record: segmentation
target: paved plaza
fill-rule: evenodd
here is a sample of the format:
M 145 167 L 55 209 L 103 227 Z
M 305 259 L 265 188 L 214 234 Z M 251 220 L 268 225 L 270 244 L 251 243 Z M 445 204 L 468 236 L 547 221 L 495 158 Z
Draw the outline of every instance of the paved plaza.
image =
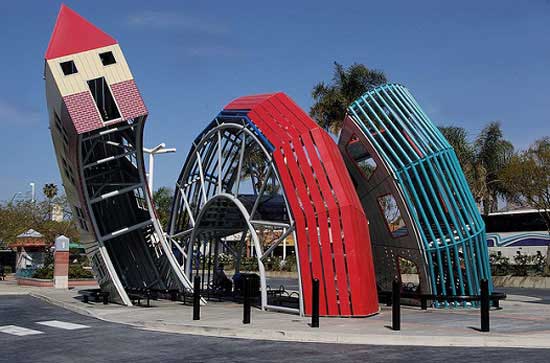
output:
M 252 324 L 242 325 L 242 305 L 228 302 L 210 302 L 201 309 L 201 321 L 192 321 L 192 307 L 181 303 L 154 299 L 150 307 L 137 306 L 127 307 L 114 304 L 83 303 L 77 289 L 61 290 L 42 288 L 18 287 L 9 282 L 0 284 L 0 294 L 26 294 L 83 315 L 151 331 L 207 336 L 301 342 L 334 343 L 381 345 L 397 345 L 443 347 L 453 346 L 480 347 L 550 348 L 550 292 L 546 290 L 517 289 L 509 291 L 509 298 L 501 303 L 502 310 L 491 310 L 491 332 L 483 333 L 479 331 L 480 322 L 479 309 L 430 309 L 423 311 L 416 307 L 402 307 L 401 331 L 397 332 L 390 329 L 391 319 L 391 309 L 382 304 L 380 313 L 369 318 L 321 318 L 319 330 L 309 327 L 309 318 L 288 314 L 252 310 Z M 46 316 L 43 320 L 56 320 Z
M 327 344 L 222 338 L 158 332 L 122 324 L 113 323 L 69 311 L 27 295 L 0 295 L 0 362 L 106 362 L 133 362 L 137 361 L 184 362 L 332 362 L 336 360 L 350 362 L 410 361 L 411 357 L 422 355 L 423 362 L 454 361 L 478 361 L 482 359 L 487 362 L 546 362 L 550 351 L 545 349 L 475 348 L 448 347 Z M 134 308 L 135 315 L 146 316 L 145 311 L 168 310 L 156 308 L 144 309 Z M 97 311 L 117 310 L 96 307 Z

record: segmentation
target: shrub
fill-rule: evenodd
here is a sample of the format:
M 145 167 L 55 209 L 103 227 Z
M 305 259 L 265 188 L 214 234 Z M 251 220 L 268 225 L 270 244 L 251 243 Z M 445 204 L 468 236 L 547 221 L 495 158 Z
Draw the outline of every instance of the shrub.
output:
M 44 279 L 53 279 L 54 268 L 53 265 L 47 265 L 37 269 L 32 275 L 33 278 Z
M 83 266 L 79 264 L 71 264 L 69 267 L 69 272 L 68 274 L 70 279 L 89 278 L 93 278 L 93 275 L 91 271 L 83 268 Z

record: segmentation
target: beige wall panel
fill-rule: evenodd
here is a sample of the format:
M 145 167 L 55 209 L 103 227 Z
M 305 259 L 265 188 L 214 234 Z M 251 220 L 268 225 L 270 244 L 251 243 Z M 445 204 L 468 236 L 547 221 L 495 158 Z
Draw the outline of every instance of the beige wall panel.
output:
M 108 84 L 112 84 L 133 79 L 132 75 L 125 58 L 118 44 L 100 48 L 75 54 L 48 60 L 47 64 L 55 81 L 58 86 L 61 96 L 65 96 L 86 91 L 88 91 L 87 81 L 93 79 L 101 77 L 105 77 Z M 74 61 L 78 72 L 67 76 L 63 74 L 60 64 L 70 60 Z M 107 66 L 103 66 L 100 59 L 99 54 L 108 51 L 112 51 L 117 63 Z

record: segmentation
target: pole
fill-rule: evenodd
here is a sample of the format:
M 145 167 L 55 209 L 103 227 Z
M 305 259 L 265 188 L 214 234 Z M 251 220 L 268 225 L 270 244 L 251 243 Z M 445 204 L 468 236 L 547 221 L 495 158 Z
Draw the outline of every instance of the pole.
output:
M 148 186 L 151 194 L 153 194 L 153 182 L 154 162 L 154 153 L 149 153 L 148 181 Z
M 287 260 L 286 259 L 287 251 L 287 240 L 286 237 L 283 241 L 283 261 Z
M 427 299 L 423 294 L 421 297 L 421 310 L 427 310 Z
M 31 203 L 34 203 L 35 201 L 35 183 L 33 182 L 30 183 L 31 189 Z
M 243 324 L 250 324 L 251 311 L 250 296 L 250 278 L 246 275 L 243 282 L 243 289 L 244 287 L 243 296 L 244 299 L 243 304 Z
M 395 279 L 392 284 L 392 329 L 396 331 L 400 331 L 400 289 L 401 285 L 399 280 Z
M 481 304 L 480 308 L 481 316 L 481 332 L 489 332 L 490 330 L 489 310 L 490 306 L 489 294 L 488 281 L 487 279 L 482 279 L 480 283 L 481 289 Z
M 199 275 L 195 275 L 194 280 L 194 284 L 193 305 L 193 320 L 200 320 L 200 287 L 201 279 Z
M 312 282 L 312 316 L 311 327 L 314 328 L 319 328 L 319 280 L 315 277 Z

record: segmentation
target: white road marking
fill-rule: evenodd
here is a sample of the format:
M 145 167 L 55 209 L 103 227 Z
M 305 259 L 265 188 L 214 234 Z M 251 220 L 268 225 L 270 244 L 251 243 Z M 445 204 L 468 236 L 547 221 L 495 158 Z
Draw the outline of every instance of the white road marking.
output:
M 66 322 L 55 320 L 50 320 L 52 321 L 47 321 L 37 322 L 37 324 L 68 330 L 75 330 L 79 329 L 90 328 L 89 326 L 85 325 Z
M 35 335 L 39 334 L 43 334 L 43 332 L 35 330 L 25 328 L 13 325 L 8 325 L 4 326 L 0 326 L 0 332 L 12 335 L 19 336 Z

